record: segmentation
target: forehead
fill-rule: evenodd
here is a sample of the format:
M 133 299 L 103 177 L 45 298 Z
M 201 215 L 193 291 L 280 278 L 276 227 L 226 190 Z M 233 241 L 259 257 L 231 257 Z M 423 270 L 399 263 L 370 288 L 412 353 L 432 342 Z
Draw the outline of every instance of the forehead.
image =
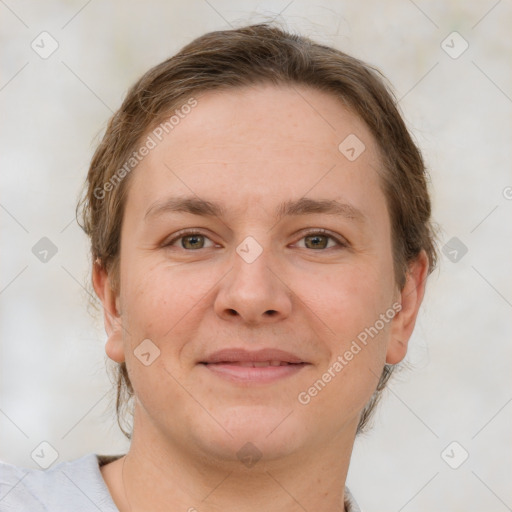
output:
M 328 150 L 329 154 L 338 156 L 338 144 L 347 136 L 355 132 L 370 146 L 374 146 L 374 141 L 363 121 L 344 106 L 341 100 L 330 94 L 299 85 L 273 85 L 262 84 L 240 88 L 206 92 L 196 98 L 197 107 L 182 118 L 178 126 L 166 130 L 171 136 L 166 140 L 178 144 L 185 141 L 187 146 L 187 153 L 217 150 L 220 154 L 228 147 L 231 154 L 239 152 L 261 158 L 270 150 L 274 156 L 290 157 L 289 151 L 292 147 L 301 154 L 309 152 L 314 156 L 320 156 L 316 153 Z M 176 161 L 183 155 L 175 154 Z
M 297 85 L 290 86 L 259 85 L 245 88 L 211 91 L 194 97 L 198 105 L 173 120 L 174 124 L 164 124 L 145 135 L 152 138 L 156 145 L 141 162 L 134 173 L 130 196 L 137 195 L 139 202 L 146 203 L 167 195 L 190 195 L 227 202 L 234 208 L 246 209 L 249 200 L 263 207 L 271 202 L 282 202 L 283 198 L 312 197 L 316 194 L 333 199 L 344 198 L 348 193 L 356 203 L 371 187 L 380 189 L 377 171 L 380 164 L 376 144 L 364 122 L 349 110 L 333 95 Z M 357 159 L 347 158 L 345 141 L 359 153 L 363 149 Z

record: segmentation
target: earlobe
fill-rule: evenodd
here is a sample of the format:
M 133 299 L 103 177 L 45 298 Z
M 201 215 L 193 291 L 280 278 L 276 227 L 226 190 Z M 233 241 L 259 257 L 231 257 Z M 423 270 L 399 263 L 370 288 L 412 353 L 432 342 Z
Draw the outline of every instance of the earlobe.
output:
M 392 338 L 388 346 L 386 357 L 386 364 L 394 365 L 398 363 L 403 360 L 407 352 L 408 343 L 400 339 L 396 338 Z
M 401 308 L 394 318 L 392 324 L 390 336 L 390 341 L 387 349 L 386 360 L 386 364 L 397 364 L 404 358 L 407 352 L 408 343 L 413 331 L 419 310 L 421 304 L 424 296 L 426 281 L 429 265 L 428 258 L 425 251 L 421 251 L 417 258 L 410 264 L 406 278 L 406 282 L 400 293 Z
M 117 335 L 117 334 L 109 336 L 105 345 L 105 351 L 108 357 L 115 362 L 120 363 L 125 362 L 124 349 L 122 341 L 122 337 Z
M 119 313 L 118 302 L 118 297 L 113 288 L 107 272 L 99 260 L 96 260 L 93 265 L 92 280 L 95 291 L 101 301 L 104 313 L 104 320 L 105 328 L 108 338 L 105 346 L 105 350 L 108 357 L 114 361 L 120 363 L 124 361 L 124 348 L 122 332 L 122 319 Z

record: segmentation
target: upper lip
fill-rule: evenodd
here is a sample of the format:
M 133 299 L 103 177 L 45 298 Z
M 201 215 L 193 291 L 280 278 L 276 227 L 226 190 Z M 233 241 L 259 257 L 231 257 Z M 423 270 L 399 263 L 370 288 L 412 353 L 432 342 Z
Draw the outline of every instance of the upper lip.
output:
M 254 351 L 250 351 L 243 349 L 238 349 L 224 349 L 213 353 L 207 356 L 201 363 L 243 362 L 254 362 L 277 361 L 291 363 L 307 363 L 303 359 L 289 352 L 278 349 L 267 348 Z

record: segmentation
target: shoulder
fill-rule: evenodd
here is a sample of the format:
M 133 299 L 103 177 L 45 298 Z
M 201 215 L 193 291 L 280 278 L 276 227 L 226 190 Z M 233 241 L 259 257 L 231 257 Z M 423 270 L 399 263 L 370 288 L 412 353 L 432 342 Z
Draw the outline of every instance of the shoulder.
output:
M 118 512 L 116 508 L 100 472 L 100 463 L 117 457 L 105 457 L 89 454 L 81 458 L 68 462 L 63 462 L 47 470 L 27 469 L 0 461 L 0 512 L 50 512 L 62 512 L 72 510 L 79 512 L 97 511 L 99 509 L 106 512 Z

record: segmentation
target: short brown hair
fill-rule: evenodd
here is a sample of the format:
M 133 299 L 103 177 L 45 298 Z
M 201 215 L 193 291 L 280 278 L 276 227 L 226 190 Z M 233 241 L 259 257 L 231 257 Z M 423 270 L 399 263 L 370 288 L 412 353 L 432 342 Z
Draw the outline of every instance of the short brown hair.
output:
M 428 177 L 421 154 L 412 139 L 397 108 L 397 101 L 379 71 L 353 57 L 333 48 L 319 44 L 305 37 L 289 33 L 270 24 L 258 24 L 237 29 L 207 33 L 184 47 L 179 53 L 149 70 L 132 86 L 119 110 L 110 119 L 104 135 L 92 159 L 83 196 L 77 207 L 83 229 L 90 238 L 93 261 L 98 261 L 107 271 L 117 291 L 119 286 L 120 235 L 130 169 L 121 170 L 146 134 L 194 95 L 213 90 L 223 90 L 256 84 L 303 85 L 333 95 L 365 122 L 378 144 L 384 166 L 379 172 L 391 219 L 395 278 L 399 288 L 403 289 L 409 263 L 416 259 L 421 251 L 425 251 L 429 261 L 429 273 L 435 266 L 437 257 L 431 221 L 431 205 L 427 185 Z M 132 434 L 122 425 L 123 415 L 133 391 L 125 363 L 117 365 L 117 389 L 116 410 L 119 427 L 129 439 Z M 375 392 L 361 415 L 358 432 L 364 428 L 394 368 L 386 364 Z

